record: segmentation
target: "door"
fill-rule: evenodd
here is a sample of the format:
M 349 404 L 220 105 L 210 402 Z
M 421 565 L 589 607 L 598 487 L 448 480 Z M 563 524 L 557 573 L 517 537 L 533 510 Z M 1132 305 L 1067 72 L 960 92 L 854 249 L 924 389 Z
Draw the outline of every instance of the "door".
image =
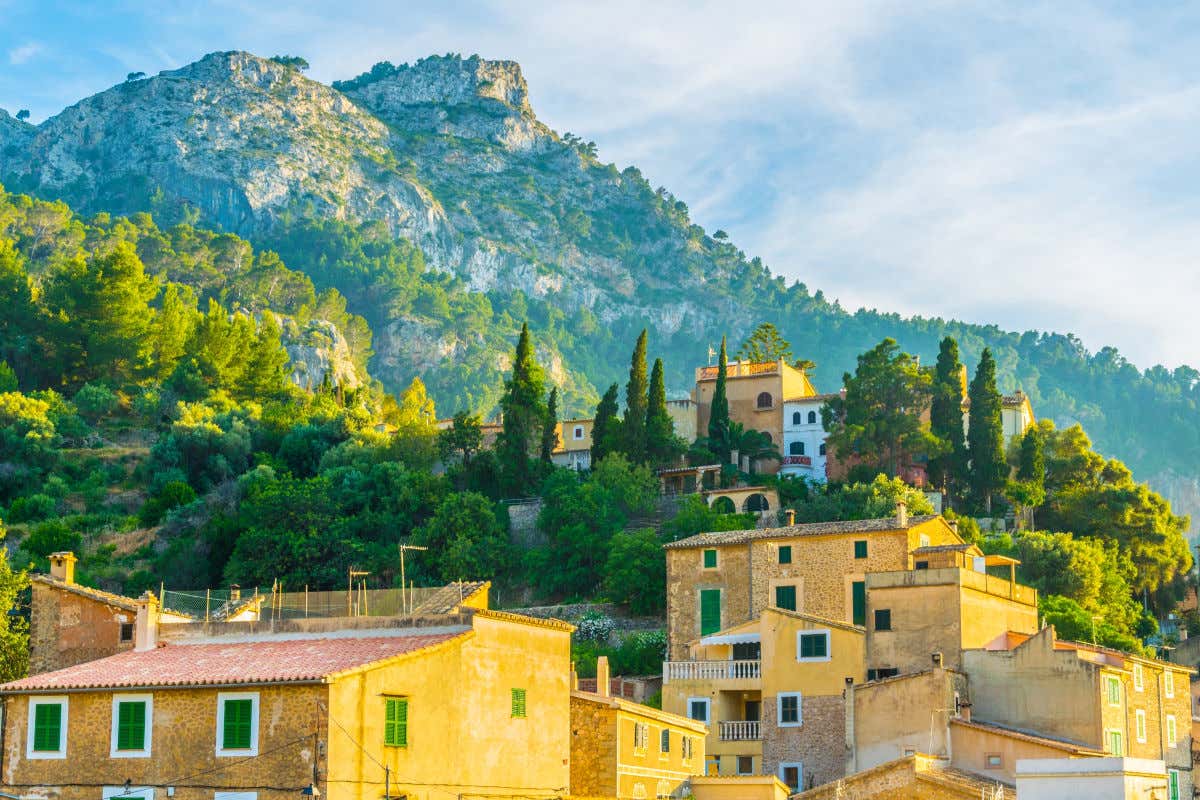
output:
M 747 721 L 760 721 L 761 702 L 757 700 L 747 700 L 744 704 L 744 719 Z

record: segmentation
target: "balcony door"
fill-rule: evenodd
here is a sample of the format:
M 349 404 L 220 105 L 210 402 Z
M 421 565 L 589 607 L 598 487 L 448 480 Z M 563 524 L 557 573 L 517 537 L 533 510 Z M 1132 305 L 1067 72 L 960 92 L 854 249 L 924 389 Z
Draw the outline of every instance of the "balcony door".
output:
M 761 659 L 761 644 L 758 642 L 749 642 L 747 643 L 735 643 L 732 647 L 732 658 L 736 661 L 755 661 Z
M 761 701 L 757 700 L 748 700 L 744 702 L 744 720 L 756 722 L 760 720 L 761 708 Z

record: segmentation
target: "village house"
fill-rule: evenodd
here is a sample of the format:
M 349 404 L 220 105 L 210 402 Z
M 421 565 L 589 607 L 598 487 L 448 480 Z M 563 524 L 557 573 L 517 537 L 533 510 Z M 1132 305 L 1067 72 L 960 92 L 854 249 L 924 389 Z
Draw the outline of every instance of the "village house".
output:
M 839 395 L 829 394 L 814 394 L 809 396 L 791 397 L 784 400 L 783 415 L 783 437 L 781 451 L 782 458 L 779 469 L 780 474 L 822 483 L 827 480 L 827 456 L 826 433 L 822 418 L 822 410 L 828 400 Z

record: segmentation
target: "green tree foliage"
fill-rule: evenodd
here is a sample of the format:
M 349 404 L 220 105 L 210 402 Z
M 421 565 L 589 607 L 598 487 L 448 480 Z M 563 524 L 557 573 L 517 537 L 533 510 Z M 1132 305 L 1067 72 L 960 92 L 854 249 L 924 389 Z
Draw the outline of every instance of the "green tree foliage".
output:
M 959 359 L 958 343 L 950 336 L 941 341 L 932 384 L 930 415 L 930 432 L 942 442 L 942 453 L 930 458 L 927 472 L 931 484 L 941 489 L 956 506 L 961 499 L 966 488 L 968 458 L 966 450 L 962 404 L 962 365 Z
M 20 612 L 20 598 L 29 586 L 28 575 L 23 571 L 13 571 L 6 553 L 0 553 L 0 608 L 5 610 L 0 627 L 0 681 L 8 682 L 24 677 L 28 674 L 29 650 L 28 622 Z M 0 521 L 0 539 L 4 533 L 4 526 Z
M 552 460 L 552 454 L 557 444 L 558 430 L 558 387 L 552 387 L 546 405 L 546 414 L 542 427 L 539 457 L 544 464 L 550 464 Z
M 503 427 L 496 444 L 497 456 L 502 466 L 502 488 L 512 496 L 524 496 L 533 490 L 537 473 L 533 459 L 536 454 L 546 414 L 544 403 L 543 373 L 535 358 L 528 326 L 523 324 L 514 357 L 512 373 L 505 385 L 505 391 L 500 403 L 503 414 Z
M 665 608 L 666 567 L 665 554 L 658 536 L 652 528 L 646 528 L 633 531 L 619 531 L 613 535 L 604 571 L 604 589 L 610 599 L 628 606 L 632 613 L 640 615 L 661 614 Z
M 970 405 L 968 446 L 969 468 L 969 480 L 972 497 L 976 504 L 990 512 L 993 497 L 1005 487 L 1009 472 L 1009 468 L 1005 456 L 1002 421 L 1002 397 L 996 386 L 996 365 L 989 349 L 985 347 L 969 390 Z
M 749 529 L 754 527 L 757 517 L 752 513 L 741 513 L 725 514 L 709 506 L 701 495 L 687 495 L 681 502 L 676 514 L 664 522 L 661 531 L 664 541 L 676 541 L 699 533 Z
M 684 452 L 685 444 L 674 432 L 674 422 L 667 408 L 663 361 L 656 357 L 651 373 L 648 395 L 646 425 L 646 456 L 649 463 L 655 466 L 666 466 L 674 464 Z
M 250 420 L 240 411 L 220 412 L 215 408 L 202 404 L 180 403 L 177 420 L 172 423 L 169 432 L 154 445 L 151 452 L 151 473 L 157 481 L 186 480 L 196 491 L 205 492 L 224 481 L 236 477 L 247 469 L 252 448 Z
M 730 452 L 727 448 L 730 422 L 727 392 L 727 363 L 726 340 L 723 335 L 721 342 L 717 373 L 711 405 L 707 439 L 717 446 L 713 451 L 723 465 L 729 462 Z
M 765 321 L 756 328 L 741 346 L 735 356 L 739 360 L 755 363 L 770 362 L 781 360 L 790 361 L 793 357 L 791 345 L 784 339 L 775 325 Z
M 1042 431 L 1037 425 L 1028 429 L 1020 439 L 1017 455 L 1015 478 L 1009 481 L 1005 494 L 1018 510 L 1030 517 L 1030 527 L 1032 527 L 1032 517 L 1035 508 L 1043 504 L 1045 500 L 1045 469 Z
M 801 523 L 843 520 L 874 519 L 894 517 L 898 501 L 904 500 L 910 516 L 928 515 L 935 512 L 924 492 L 908 485 L 901 478 L 890 478 L 880 473 L 870 483 L 829 484 L 819 483 L 807 483 L 802 494 L 788 505 L 796 511 L 796 521 Z
M 283 346 L 280 324 L 273 313 L 264 312 L 248 350 L 248 357 L 237 383 L 242 398 L 264 400 L 280 396 L 283 392 L 289 375 L 289 357 Z
M 628 380 L 626 384 L 626 405 L 622 431 L 622 450 L 631 461 L 640 462 L 646 460 L 647 432 L 647 403 L 648 393 L 647 370 L 647 331 L 643 330 L 638 338 L 632 355 Z
M 459 411 L 454 415 L 451 426 L 438 433 L 438 452 L 443 463 L 468 465 L 482 447 L 483 437 L 480 418 L 465 411 Z
M 438 506 L 432 517 L 413 532 L 412 542 L 429 548 L 429 555 L 424 559 L 425 563 L 435 565 L 433 579 L 442 582 L 461 580 L 492 580 L 506 574 L 511 560 L 511 550 L 506 529 L 498 519 L 491 501 L 480 494 L 468 491 L 446 496 Z
M 592 432 L 591 463 L 596 464 L 603 460 L 609 454 L 615 452 L 619 449 L 622 424 L 618 414 L 618 385 L 613 382 L 600 400 L 595 413 Z
M 920 455 L 937 455 L 940 451 L 940 442 L 922 425 L 921 416 L 930 405 L 931 377 L 912 356 L 900 350 L 896 341 L 888 338 L 860 356 L 855 374 L 844 374 L 845 395 L 831 399 L 822 409 L 823 424 L 828 432 L 827 444 L 842 457 L 853 455 L 871 468 L 894 477 L 908 460 Z
M 18 381 L 14 370 L 5 361 L 0 361 L 0 394 L 8 393 L 17 391 L 19 387 Z
M 401 395 L 395 417 L 395 431 L 393 439 L 393 451 L 398 459 L 413 468 L 430 469 L 437 456 L 438 429 L 435 405 L 420 378 L 414 377 L 408 387 Z

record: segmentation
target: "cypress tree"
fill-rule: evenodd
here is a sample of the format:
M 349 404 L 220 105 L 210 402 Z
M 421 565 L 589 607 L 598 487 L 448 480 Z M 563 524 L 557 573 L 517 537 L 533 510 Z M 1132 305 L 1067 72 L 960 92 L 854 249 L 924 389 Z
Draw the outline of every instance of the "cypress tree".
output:
M 985 348 L 968 392 L 970 401 L 968 449 L 970 486 L 975 500 L 990 514 L 992 497 L 1004 488 L 1008 474 L 1003 438 L 1001 411 L 1001 396 L 996 386 L 996 365 L 989 348 Z
M 661 358 L 656 358 L 651 373 L 647 404 L 646 440 L 648 461 L 653 465 L 661 465 L 670 462 L 676 454 L 673 421 L 666 407 L 664 368 Z
M 496 453 L 501 465 L 502 489 L 513 496 L 533 491 L 536 473 L 531 456 L 536 453 L 547 411 L 543 404 L 543 373 L 536 361 L 527 324 L 523 324 L 514 357 L 511 377 L 507 382 L 500 403 L 503 415 L 503 425 L 496 444 Z
M 726 338 L 722 336 L 716 381 L 710 411 L 710 417 L 708 427 L 708 438 L 712 449 L 721 459 L 721 463 L 727 463 L 729 459 L 728 435 L 730 423 L 728 401 L 726 392 L 727 374 Z
M 964 487 L 967 458 L 962 405 L 961 366 L 958 344 L 954 338 L 947 336 L 941 342 L 933 379 L 930 418 L 930 431 L 947 446 L 946 452 L 928 460 L 928 474 L 932 485 L 939 488 L 950 497 L 953 506 L 960 497 Z
M 591 461 L 593 466 L 614 450 L 621 431 L 621 421 L 617 415 L 618 409 L 618 396 L 619 388 L 617 384 L 612 383 L 601 399 L 596 409 L 592 432 Z
M 552 462 L 552 454 L 557 443 L 557 400 L 558 396 L 557 387 L 552 387 L 546 406 L 546 413 L 541 436 L 540 461 L 548 464 Z
M 635 463 L 644 462 L 646 458 L 647 442 L 647 395 L 648 391 L 647 374 L 647 332 L 644 328 L 637 340 L 631 359 L 629 378 L 626 387 L 626 407 L 623 425 L 622 448 L 630 460 Z
M 1023 482 L 1027 482 L 1039 487 L 1044 487 L 1045 476 L 1044 445 L 1040 429 L 1034 425 L 1028 429 L 1022 438 L 1018 464 L 1017 479 Z

